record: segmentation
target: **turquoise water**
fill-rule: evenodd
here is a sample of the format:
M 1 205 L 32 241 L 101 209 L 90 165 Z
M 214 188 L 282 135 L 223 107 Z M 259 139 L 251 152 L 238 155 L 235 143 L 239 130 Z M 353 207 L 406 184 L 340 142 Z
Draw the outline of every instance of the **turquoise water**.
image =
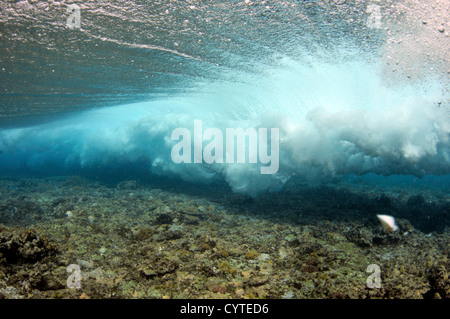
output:
M 422 4 L 417 1 L 224 1 L 80 1 L 62 2 L 4 1 L 0 4 L 0 173 L 4 181 L 39 178 L 51 190 L 52 178 L 75 176 L 114 187 L 130 181 L 152 188 L 162 186 L 178 194 L 194 194 L 227 203 L 244 214 L 257 208 L 271 207 L 272 199 L 279 204 L 272 210 L 290 218 L 305 209 L 294 198 L 308 187 L 320 193 L 321 187 L 333 187 L 329 201 L 341 214 L 356 208 L 373 217 L 378 212 L 397 214 L 425 233 L 446 232 L 450 184 L 450 94 L 449 89 L 450 7 L 448 2 L 435 0 Z M 3 207 L 18 206 L 22 194 L 32 194 L 40 182 L 4 182 Z M 252 143 L 251 134 L 228 149 L 227 131 L 231 128 L 253 129 L 259 143 Z M 191 135 L 182 153 L 190 162 L 176 162 L 173 151 L 181 137 L 172 135 L 178 127 Z M 4 208 L 0 223 L 10 223 L 12 210 Z M 342 187 L 358 195 L 348 203 Z M 269 174 L 262 174 L 261 168 L 270 165 L 275 169 Z M 238 150 L 244 151 L 243 163 L 239 162 Z M 317 218 L 329 219 L 328 213 L 321 212 Z M 319 196 L 313 207 L 327 200 Z M 194 123 L 202 123 L 201 135 Z M 270 137 L 262 138 L 264 128 Z M 69 178 L 63 189 L 74 181 Z M 261 215 L 271 213 L 261 208 Z M 287 210 L 279 212 L 285 203 Z

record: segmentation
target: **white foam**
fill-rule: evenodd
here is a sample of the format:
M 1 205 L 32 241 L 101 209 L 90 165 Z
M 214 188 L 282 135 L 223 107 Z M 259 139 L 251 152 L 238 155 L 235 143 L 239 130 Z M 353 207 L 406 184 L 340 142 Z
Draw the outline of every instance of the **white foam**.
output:
M 374 173 L 386 175 L 395 174 L 413 174 L 419 176 L 427 174 L 448 174 L 450 170 L 450 125 L 448 107 L 443 102 L 439 108 L 437 101 L 448 101 L 448 93 L 443 93 L 440 84 L 431 80 L 421 86 L 409 86 L 387 87 L 382 84 L 376 64 L 357 61 L 336 65 L 315 63 L 307 66 L 287 59 L 279 68 L 262 68 L 256 83 L 254 75 L 237 82 L 212 83 L 208 88 L 208 93 L 199 92 L 188 96 L 90 111 L 59 121 L 34 127 L 3 130 L 0 134 L 0 162 L 3 169 L 22 167 L 32 171 L 52 167 L 56 169 L 104 166 L 137 162 L 143 158 L 152 164 L 142 170 L 195 182 L 208 182 L 216 178 L 222 178 L 236 191 L 256 196 L 262 192 L 279 190 L 292 174 L 313 180 L 333 177 L 352 173 L 357 174 Z M 260 175 L 260 164 L 174 164 L 171 159 L 171 149 L 175 142 L 170 139 L 172 130 L 178 127 L 192 128 L 195 119 L 202 120 L 204 129 L 212 127 L 224 130 L 228 127 L 280 128 L 280 164 L 278 173 L 273 175 Z

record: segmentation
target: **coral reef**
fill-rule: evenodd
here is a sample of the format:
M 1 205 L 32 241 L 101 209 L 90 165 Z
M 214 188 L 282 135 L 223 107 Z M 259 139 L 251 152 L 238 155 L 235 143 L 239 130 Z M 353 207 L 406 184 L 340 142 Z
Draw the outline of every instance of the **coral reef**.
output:
M 0 227 L 0 262 L 11 264 L 20 263 L 31 263 L 39 260 L 56 252 L 56 245 L 50 242 L 46 235 L 39 234 L 33 229 L 22 229 L 18 228 L 8 229 L 4 227 Z
M 367 188 L 363 185 L 341 185 L 314 187 L 300 184 L 288 184 L 283 192 L 252 198 L 232 193 L 220 185 L 179 190 L 177 185 L 142 185 L 137 181 L 126 181 L 111 185 L 75 177 L 41 179 L 0 179 L 0 260 L 0 298 L 278 298 L 282 299 L 303 298 L 409 298 L 450 298 L 450 289 L 448 253 L 450 245 L 450 230 L 447 216 L 433 229 L 434 221 L 414 214 L 443 215 L 448 207 L 449 195 L 413 190 L 405 191 Z M 375 216 L 380 212 L 396 216 L 399 230 L 391 233 L 384 230 Z M 69 264 L 80 268 L 81 288 L 71 288 L 67 285 Z M 377 288 L 368 287 L 368 265 L 379 265 L 381 286 Z

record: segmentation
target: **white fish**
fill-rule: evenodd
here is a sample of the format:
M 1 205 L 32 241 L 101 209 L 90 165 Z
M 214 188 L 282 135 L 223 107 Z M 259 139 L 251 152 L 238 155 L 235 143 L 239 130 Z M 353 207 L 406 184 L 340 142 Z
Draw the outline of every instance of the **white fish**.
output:
M 384 229 L 389 232 L 394 232 L 398 230 L 399 229 L 397 225 L 396 226 L 395 218 L 389 215 L 384 215 L 378 214 L 377 217 L 381 223 Z

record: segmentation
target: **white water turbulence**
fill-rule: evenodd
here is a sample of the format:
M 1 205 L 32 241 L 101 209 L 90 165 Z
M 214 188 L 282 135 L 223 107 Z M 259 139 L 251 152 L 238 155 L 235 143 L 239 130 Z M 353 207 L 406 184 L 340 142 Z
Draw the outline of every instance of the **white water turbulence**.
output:
M 187 181 L 206 183 L 218 178 L 224 179 L 234 191 L 256 196 L 264 191 L 278 191 L 293 174 L 313 182 L 353 174 L 375 173 L 382 175 L 400 174 L 422 176 L 429 174 L 444 175 L 450 171 L 450 124 L 448 110 L 436 103 L 444 98 L 438 81 L 397 87 L 385 85 L 379 75 L 377 63 L 360 60 L 336 65 L 316 62 L 304 66 L 301 62 L 285 59 L 278 68 L 264 70 L 265 76 L 253 81 L 211 83 L 208 93 L 195 93 L 177 98 L 133 104 L 88 111 L 59 121 L 31 127 L 3 130 L 0 135 L 1 163 L 2 170 L 18 169 L 31 172 L 60 171 L 100 167 L 109 168 L 143 161 L 142 172 L 176 177 Z M 170 152 L 176 141 L 171 139 L 171 132 L 178 127 L 184 127 L 193 132 L 194 120 L 201 120 L 204 128 L 217 128 L 225 132 L 226 128 L 279 128 L 279 169 L 276 174 L 266 175 L 260 173 L 261 165 L 249 163 L 173 163 Z M 247 142 L 246 152 L 256 152 L 250 148 Z M 209 142 L 204 139 L 203 146 Z

